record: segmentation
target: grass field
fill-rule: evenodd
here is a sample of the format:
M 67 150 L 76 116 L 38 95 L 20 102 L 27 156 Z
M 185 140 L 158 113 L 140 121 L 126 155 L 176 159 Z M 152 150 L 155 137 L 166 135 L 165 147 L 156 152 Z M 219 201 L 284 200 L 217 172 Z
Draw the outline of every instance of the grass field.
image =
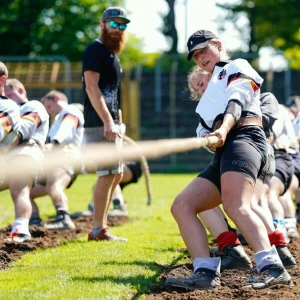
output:
M 175 196 L 194 178 L 196 174 L 183 175 L 151 174 L 153 189 L 153 202 L 151 206 L 146 206 L 147 198 L 145 183 L 143 176 L 139 183 L 130 185 L 124 189 L 124 195 L 128 205 L 130 222 L 118 227 L 111 228 L 114 233 L 128 238 L 128 243 L 114 242 L 87 242 L 87 235 L 83 236 L 77 241 L 64 244 L 58 247 L 27 254 L 17 261 L 13 263 L 11 268 L 0 271 L 0 299 L 133 299 L 144 299 L 144 294 L 156 280 L 161 271 L 161 266 L 182 262 L 186 262 L 184 254 L 177 249 L 184 247 L 175 222 L 170 213 L 170 206 Z M 81 175 L 67 192 L 69 199 L 70 212 L 85 210 L 91 197 L 91 190 L 96 177 L 92 175 Z M 1 195 L 0 208 L 1 214 L 0 218 L 1 228 L 12 223 L 14 218 L 13 204 L 8 191 L 3 191 Z M 55 216 L 55 210 L 49 198 L 45 197 L 37 200 L 43 219 Z

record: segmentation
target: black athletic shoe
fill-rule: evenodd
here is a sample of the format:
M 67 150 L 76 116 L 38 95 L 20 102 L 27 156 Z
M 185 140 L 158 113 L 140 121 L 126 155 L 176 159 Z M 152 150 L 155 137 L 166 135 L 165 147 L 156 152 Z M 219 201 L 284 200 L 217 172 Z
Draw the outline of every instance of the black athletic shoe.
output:
M 168 277 L 165 283 L 166 286 L 170 286 L 184 288 L 190 290 L 206 290 L 213 289 L 217 288 L 221 286 L 220 279 L 220 274 L 217 272 L 210 269 L 204 268 L 199 268 L 198 270 L 189 277 L 182 278 Z
M 226 269 L 234 269 L 247 270 L 251 270 L 252 266 L 251 260 L 250 259 L 241 245 L 232 245 L 224 248 L 223 252 L 223 256 L 221 258 L 221 272 L 222 272 Z
M 31 226 L 44 227 L 44 223 L 43 222 L 39 217 L 34 217 L 36 218 L 30 218 L 29 222 L 29 226 Z
M 238 238 L 242 245 L 248 245 L 248 243 L 240 231 L 236 230 L 236 235 L 237 233 Z
M 65 212 L 61 213 L 62 212 L 58 212 L 57 216 L 54 222 L 55 223 L 50 223 L 46 225 L 46 229 L 51 230 L 66 230 L 75 229 L 76 227 L 69 214 Z
M 291 277 L 284 267 L 276 265 L 269 265 L 262 269 L 260 273 L 258 275 L 257 273 L 257 278 L 251 277 L 249 278 L 252 283 L 248 285 L 243 287 L 244 288 L 262 289 L 279 284 L 288 285 L 293 285 L 291 278 Z
M 287 247 L 288 246 L 275 246 L 279 256 L 285 268 L 290 269 L 290 268 L 294 268 L 296 266 L 296 262 L 294 258 Z

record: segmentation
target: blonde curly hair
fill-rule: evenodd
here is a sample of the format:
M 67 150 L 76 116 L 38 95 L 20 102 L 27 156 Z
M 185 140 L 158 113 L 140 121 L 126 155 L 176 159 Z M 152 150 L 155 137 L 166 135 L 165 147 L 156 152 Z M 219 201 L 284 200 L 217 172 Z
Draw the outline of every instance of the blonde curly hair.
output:
M 188 74 L 187 79 L 188 87 L 190 94 L 190 99 L 194 101 L 198 101 L 202 96 L 202 94 L 198 92 L 195 88 L 192 83 L 192 81 L 196 78 L 204 76 L 210 77 L 211 75 L 210 73 L 204 70 L 197 65 L 196 65 L 192 67 Z

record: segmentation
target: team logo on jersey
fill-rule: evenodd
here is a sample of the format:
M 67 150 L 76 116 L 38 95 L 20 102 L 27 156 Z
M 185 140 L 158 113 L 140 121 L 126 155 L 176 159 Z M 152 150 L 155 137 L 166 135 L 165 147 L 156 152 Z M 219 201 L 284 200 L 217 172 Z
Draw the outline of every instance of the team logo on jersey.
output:
M 219 73 L 218 78 L 220 80 L 224 79 L 226 75 L 226 70 L 224 69 Z

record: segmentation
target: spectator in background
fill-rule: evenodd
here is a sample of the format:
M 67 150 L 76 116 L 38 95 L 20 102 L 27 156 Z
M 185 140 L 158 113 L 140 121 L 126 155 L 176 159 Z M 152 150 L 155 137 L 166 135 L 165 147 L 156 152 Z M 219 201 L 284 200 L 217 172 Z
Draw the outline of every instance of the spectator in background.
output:
M 38 176 L 42 169 L 43 159 L 44 158 L 43 149 L 49 128 L 49 117 L 44 107 L 39 101 L 34 100 L 28 101 L 25 88 L 19 80 L 15 79 L 7 79 L 5 87 L 5 94 L 19 105 L 21 118 L 18 133 L 19 145 L 12 149 L 9 154 L 8 160 L 12 169 L 16 171 L 13 177 L 9 178 L 9 187 L 15 207 L 15 220 L 11 229 L 10 240 L 22 242 L 31 238 L 29 230 L 29 221 L 32 210 L 30 199 L 30 190 L 33 186 Z M 23 175 L 26 171 L 26 176 Z
M 120 7 L 109 7 L 104 12 L 101 19 L 100 26 L 101 32 L 100 37 L 87 46 L 83 54 L 82 65 L 83 77 L 85 132 L 85 140 L 86 144 L 105 141 L 121 145 L 119 126 L 121 122 L 120 117 L 120 96 L 121 74 L 122 70 L 118 56 L 125 46 L 126 30 L 127 25 L 130 21 L 127 17 L 126 11 Z M 98 165 L 96 168 L 96 173 L 98 177 L 94 190 L 93 197 L 94 202 L 93 223 L 93 228 L 88 236 L 88 240 L 95 240 L 100 241 L 104 240 L 127 241 L 125 238 L 121 238 L 116 236 L 109 231 L 107 225 L 107 216 L 111 201 L 113 192 L 120 181 L 122 176 L 122 159 L 114 166 L 104 168 Z
M 112 200 L 112 208 L 108 212 L 108 217 L 117 216 L 128 216 L 127 206 L 124 199 L 122 190 L 128 185 L 132 183 L 137 183 L 142 175 L 141 163 L 135 161 L 123 162 L 123 174 L 122 179 L 115 189 L 113 193 Z M 88 207 L 88 212 L 83 212 L 82 215 L 89 215 L 89 212 L 93 214 L 94 207 L 93 198 Z M 94 185 L 93 191 L 95 187 Z
M 39 211 L 34 199 L 48 194 L 51 198 L 56 210 L 56 217 L 55 222 L 46 225 L 46 229 L 56 229 L 61 230 L 74 229 L 75 225 L 72 220 L 69 214 L 68 199 L 65 193 L 65 189 L 69 188 L 74 182 L 82 169 L 81 162 L 81 153 L 80 148 L 83 141 L 83 128 L 84 120 L 82 111 L 76 105 L 72 104 L 68 105 L 68 100 L 65 94 L 56 90 L 52 90 L 43 97 L 41 101 L 45 107 L 53 122 L 51 125 L 47 138 L 45 157 L 47 160 L 47 153 L 52 154 L 51 159 L 57 158 L 57 161 L 61 161 L 61 165 L 56 166 L 45 173 L 40 175 L 37 182 L 31 190 L 30 196 L 33 209 L 29 225 L 43 226 L 43 223 L 39 215 Z M 66 162 L 63 160 L 69 160 Z

